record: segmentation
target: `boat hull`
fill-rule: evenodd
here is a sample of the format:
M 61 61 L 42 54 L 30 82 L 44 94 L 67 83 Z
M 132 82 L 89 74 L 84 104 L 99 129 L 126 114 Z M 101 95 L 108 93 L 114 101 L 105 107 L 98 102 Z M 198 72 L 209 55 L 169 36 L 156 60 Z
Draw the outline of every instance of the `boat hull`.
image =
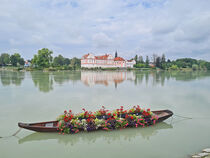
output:
M 58 127 L 57 129 L 57 125 L 58 121 L 49 121 L 47 122 L 30 123 L 18 123 L 18 126 L 22 128 L 38 132 L 59 132 Z M 158 115 L 158 120 L 155 122 L 157 123 L 161 122 L 167 119 L 173 115 L 173 112 L 169 110 L 161 110 L 157 111 L 151 111 L 155 114 Z

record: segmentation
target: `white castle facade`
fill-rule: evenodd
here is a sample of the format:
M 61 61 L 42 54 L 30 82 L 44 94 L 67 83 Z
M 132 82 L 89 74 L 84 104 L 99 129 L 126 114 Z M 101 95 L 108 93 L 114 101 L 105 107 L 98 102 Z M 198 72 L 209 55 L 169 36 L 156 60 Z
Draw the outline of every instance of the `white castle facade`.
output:
M 126 60 L 121 57 L 116 57 L 114 58 L 111 54 L 107 54 L 100 56 L 94 56 L 93 54 L 89 53 L 85 55 L 81 58 L 81 67 L 86 68 L 133 68 L 133 65 L 136 64 L 135 60 Z

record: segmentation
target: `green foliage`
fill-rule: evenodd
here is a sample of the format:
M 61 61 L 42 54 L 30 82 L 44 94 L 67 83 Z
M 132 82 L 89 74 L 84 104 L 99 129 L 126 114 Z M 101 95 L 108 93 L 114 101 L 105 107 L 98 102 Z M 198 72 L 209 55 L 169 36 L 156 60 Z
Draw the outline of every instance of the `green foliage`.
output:
M 32 60 L 32 64 L 38 67 L 46 68 L 50 66 L 52 62 L 53 57 L 52 56 L 53 52 L 46 48 L 42 48 L 44 49 L 38 50 L 38 54 L 34 55 L 34 58 Z
M 53 66 L 58 66 L 56 67 L 61 66 L 65 66 L 65 67 L 70 65 L 70 59 L 66 58 L 65 59 L 62 55 L 58 55 L 60 56 L 55 57 L 53 61 Z
M 58 56 L 54 58 L 53 62 L 53 66 L 63 66 L 64 64 L 64 57 L 62 55 L 58 55 Z
M 134 67 L 139 68 L 145 68 L 147 66 L 145 64 L 139 63 L 140 64 L 135 64 Z
M 199 68 L 197 64 L 193 64 L 192 67 L 193 71 L 200 69 Z
M 17 66 L 17 64 L 24 65 L 24 62 L 25 64 L 23 57 L 22 59 L 19 53 L 16 53 L 10 56 L 10 61 L 13 66 Z
M 135 55 L 134 59 L 136 62 L 137 64 L 138 62 L 138 55 Z
M 147 69 L 149 66 L 149 57 L 147 55 L 146 58 L 145 65 Z
M 66 58 L 64 58 L 64 65 L 69 65 L 70 63 L 70 59 Z
M 197 64 L 197 60 L 196 59 L 186 58 L 181 58 L 183 59 L 178 59 L 175 61 L 176 65 L 180 68 L 188 68 L 189 66 L 191 69 L 193 64 Z
M 143 57 L 141 56 L 139 56 L 139 58 L 138 62 L 140 63 L 144 63 Z
M 210 62 L 206 62 L 205 65 L 208 70 L 210 70 Z
M 75 69 L 79 69 L 81 66 L 81 60 L 75 57 L 71 59 L 70 60 L 70 65 L 75 71 Z
M 178 70 L 179 69 L 177 65 L 173 65 L 168 69 L 173 70 Z
M 9 64 L 10 62 L 10 55 L 7 53 L 2 53 L 0 57 L 0 65 L 5 66 Z
M 159 68 L 161 68 L 161 63 L 162 65 L 161 58 L 159 57 L 160 56 L 156 57 L 156 61 L 155 66 Z

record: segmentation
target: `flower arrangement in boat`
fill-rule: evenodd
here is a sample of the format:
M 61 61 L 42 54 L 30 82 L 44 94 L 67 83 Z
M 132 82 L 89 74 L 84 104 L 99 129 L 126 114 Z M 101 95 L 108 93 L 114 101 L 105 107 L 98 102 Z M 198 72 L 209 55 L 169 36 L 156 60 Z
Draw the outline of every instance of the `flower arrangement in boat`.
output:
M 84 108 L 83 111 L 84 112 L 74 115 L 70 109 L 69 112 L 65 111 L 63 115 L 61 115 L 56 119 L 59 121 L 57 127 L 60 132 L 64 134 L 65 133 L 77 133 L 82 130 L 87 131 L 93 131 L 98 129 L 109 130 L 120 129 L 128 127 L 143 127 L 155 124 L 156 120 L 158 119 L 157 115 L 153 114 L 149 109 L 146 110 L 141 108 L 137 105 L 130 109 L 126 110 L 125 111 L 122 105 L 119 110 L 117 109 L 112 111 L 106 110 L 104 106 L 102 106 L 102 108 L 95 112 L 86 111 Z

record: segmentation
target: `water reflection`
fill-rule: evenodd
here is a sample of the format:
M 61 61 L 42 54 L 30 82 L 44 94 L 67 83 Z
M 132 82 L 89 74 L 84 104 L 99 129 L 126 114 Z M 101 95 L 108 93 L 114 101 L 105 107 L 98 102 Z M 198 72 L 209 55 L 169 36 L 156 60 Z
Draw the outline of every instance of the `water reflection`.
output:
M 34 83 L 35 87 L 38 87 L 40 91 L 45 92 L 50 92 L 48 91 L 53 90 L 53 76 L 48 73 L 50 72 L 42 72 L 32 71 L 31 74 L 32 79 Z
M 79 71 L 63 71 L 59 72 L 53 72 L 52 74 L 54 78 L 54 81 L 59 84 L 61 85 L 66 82 L 71 81 L 74 83 L 80 80 L 81 80 L 81 72 Z
M 170 72 L 168 71 L 82 71 L 81 74 L 81 81 L 87 86 L 101 85 L 108 86 L 114 84 L 117 89 L 117 85 L 122 83 L 125 81 L 130 81 L 134 82 L 135 85 L 144 84 L 148 85 L 149 84 L 154 85 L 152 86 L 159 85 L 164 86 L 166 80 L 174 79 L 176 80 L 187 81 L 194 80 L 199 78 L 203 78 L 209 76 L 210 76 L 210 72 L 198 71 L 191 71 L 187 72 L 175 71 Z
M 131 71 L 82 71 L 81 74 L 81 81 L 87 86 L 95 86 L 93 85 L 100 84 L 106 86 L 112 85 L 114 82 L 114 84 L 116 88 L 118 83 L 119 84 L 126 80 L 129 80 L 134 81 L 136 77 L 135 74 L 135 72 Z
M 210 77 L 210 72 L 200 71 L 191 71 L 187 72 L 175 71 L 170 72 L 168 71 L 72 71 L 50 72 L 44 72 L 38 71 L 26 72 L 8 71 L 0 70 L 0 79 L 3 86 L 7 86 L 12 84 L 16 85 L 20 85 L 24 79 L 25 73 L 29 73 L 35 86 L 42 92 L 47 92 L 51 91 L 56 84 L 62 85 L 70 81 L 73 83 L 80 81 L 86 86 L 90 87 L 98 85 L 106 86 L 112 86 L 114 85 L 116 89 L 118 85 L 128 81 L 132 82 L 136 85 L 142 84 L 155 86 L 158 85 L 164 86 L 165 82 L 172 79 L 179 81 L 189 81 L 197 79 L 201 79 L 205 77 Z
M 68 144 L 72 145 L 72 146 L 80 142 L 91 143 L 95 143 L 98 139 L 102 139 L 108 143 L 119 140 L 132 141 L 137 137 L 140 136 L 144 139 L 148 140 L 153 136 L 157 134 L 160 130 L 165 129 L 169 129 L 173 128 L 173 126 L 167 123 L 163 122 L 159 123 L 159 124 L 145 128 L 137 128 L 118 130 L 112 131 L 106 132 L 108 131 L 99 131 L 87 133 L 86 132 L 82 132 L 75 135 L 60 135 L 57 133 L 33 133 L 23 138 L 18 140 L 19 144 L 22 144 L 26 142 L 36 141 L 51 140 L 58 140 L 58 143 L 67 145 Z
M 2 70 L 4 71 L 0 71 L 0 79 L 3 86 L 8 86 L 13 84 L 17 86 L 21 85 L 22 80 L 23 81 L 25 76 L 25 72 L 10 71 L 6 71 Z
M 44 92 L 48 92 L 52 90 L 53 90 L 54 83 L 56 83 L 60 85 L 64 84 L 65 82 L 72 81 L 73 83 L 80 80 L 81 78 L 81 72 L 79 71 L 70 71 L 52 72 L 44 72 L 32 71 L 31 74 L 31 76 L 35 86 L 38 87 L 40 91 Z
M 164 86 L 164 85 L 167 79 L 168 80 L 174 79 L 178 81 L 189 81 L 197 79 L 201 79 L 210 76 L 210 72 L 202 71 L 189 71 L 185 72 L 179 71 L 143 71 L 136 71 L 135 74 L 136 77 L 135 82 L 136 85 L 140 84 L 144 84 L 145 83 L 146 85 L 150 84 L 154 86 L 159 85 Z

